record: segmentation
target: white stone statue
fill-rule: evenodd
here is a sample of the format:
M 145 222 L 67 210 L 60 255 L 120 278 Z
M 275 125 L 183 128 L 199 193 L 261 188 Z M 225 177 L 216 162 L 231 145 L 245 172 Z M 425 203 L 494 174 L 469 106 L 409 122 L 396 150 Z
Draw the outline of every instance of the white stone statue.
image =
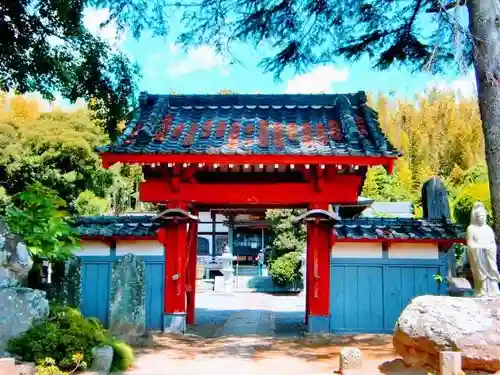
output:
M 481 202 L 476 202 L 473 207 L 471 214 L 471 222 L 467 229 L 467 254 L 473 276 L 476 297 L 500 296 L 499 284 L 500 280 L 500 276 L 497 265 L 497 248 L 495 240 L 495 235 L 492 229 L 487 223 L 487 214 L 484 206 Z

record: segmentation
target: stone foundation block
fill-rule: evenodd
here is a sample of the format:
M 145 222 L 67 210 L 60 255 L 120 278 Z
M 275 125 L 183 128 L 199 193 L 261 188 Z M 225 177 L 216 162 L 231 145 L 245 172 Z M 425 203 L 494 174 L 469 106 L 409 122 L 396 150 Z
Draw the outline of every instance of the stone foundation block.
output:
M 462 372 L 462 360 L 461 353 L 459 352 L 442 351 L 440 354 L 440 375 L 460 375 Z
M 339 364 L 339 371 L 344 374 L 348 370 L 354 370 L 362 368 L 362 353 L 359 348 L 351 347 L 346 347 L 341 349 L 340 353 Z

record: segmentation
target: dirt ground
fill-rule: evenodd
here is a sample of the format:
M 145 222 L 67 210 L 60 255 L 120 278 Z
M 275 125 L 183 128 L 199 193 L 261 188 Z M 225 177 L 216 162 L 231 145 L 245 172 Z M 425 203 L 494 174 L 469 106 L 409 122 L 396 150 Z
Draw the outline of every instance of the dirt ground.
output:
M 392 345 L 392 336 L 388 335 L 324 336 L 289 338 L 244 337 L 204 338 L 197 336 L 158 335 L 153 336 L 153 342 L 146 348 L 138 348 L 136 365 L 126 374 L 143 375 L 157 374 L 172 375 L 187 375 L 202 371 L 204 375 L 218 375 L 225 369 L 232 371 L 237 370 L 239 375 L 263 375 L 281 373 L 289 375 L 325 375 L 337 372 L 340 348 L 346 346 L 357 346 L 363 351 L 363 368 L 355 373 L 366 374 L 384 374 L 389 375 L 408 374 L 408 370 L 397 360 Z M 428 372 L 419 372 L 424 375 Z M 382 370 L 378 369 L 382 364 Z

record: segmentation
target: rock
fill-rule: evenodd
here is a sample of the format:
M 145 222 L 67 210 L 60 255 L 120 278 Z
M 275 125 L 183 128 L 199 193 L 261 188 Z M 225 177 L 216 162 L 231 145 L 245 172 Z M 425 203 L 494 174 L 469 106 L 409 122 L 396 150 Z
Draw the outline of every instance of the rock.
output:
M 37 372 L 36 365 L 35 363 L 23 363 L 21 364 L 16 366 L 19 375 L 36 375 Z
M 452 287 L 458 289 L 472 289 L 471 283 L 465 278 L 459 277 L 451 277 L 447 278 L 449 288 L 450 287 Z
M 17 375 L 17 372 L 15 364 L 15 359 L 13 358 L 0 358 L 0 375 Z
M 8 228 L 2 218 L 0 218 L 0 279 L 12 279 L 23 282 L 26 281 L 29 272 L 33 265 L 33 263 L 26 245 L 20 236 L 12 233 Z
M 101 347 L 92 349 L 92 363 L 90 371 L 106 374 L 110 372 L 111 367 L 113 358 L 113 348 L 110 346 L 105 346 Z
M 20 336 L 35 324 L 45 319 L 49 313 L 49 303 L 45 296 L 45 292 L 38 290 L 22 287 L 17 281 L 10 279 L 5 279 L 0 281 L 0 353 L 5 351 L 8 341 L 12 338 Z
M 112 272 L 111 295 L 111 300 L 109 312 L 109 326 L 110 330 L 114 335 L 127 342 L 133 344 L 145 335 L 146 331 L 146 317 L 145 286 L 146 282 L 145 277 L 145 262 L 132 254 L 126 254 L 123 259 L 113 264 Z
M 435 369 L 439 369 L 439 352 L 444 351 L 460 351 L 462 355 L 462 370 L 473 370 L 491 372 L 500 371 L 500 298 L 468 298 L 441 296 L 421 296 L 412 300 L 402 313 L 396 324 L 393 340 L 394 346 L 397 352 L 403 359 L 406 364 L 414 368 L 422 368 L 429 366 Z
M 359 348 L 351 347 L 343 347 L 340 352 L 339 365 L 339 369 L 342 374 L 346 370 L 358 369 L 362 367 L 362 353 Z

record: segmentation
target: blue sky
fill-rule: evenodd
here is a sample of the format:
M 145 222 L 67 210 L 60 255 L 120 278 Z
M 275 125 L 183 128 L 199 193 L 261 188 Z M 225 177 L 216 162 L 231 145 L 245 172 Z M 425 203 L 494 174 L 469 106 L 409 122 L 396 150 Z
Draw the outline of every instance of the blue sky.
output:
M 456 76 L 442 77 L 423 73 L 413 74 L 396 68 L 381 72 L 372 69 L 369 61 L 361 61 L 355 64 L 324 65 L 313 67 L 306 74 L 296 74 L 291 71 L 284 72 L 280 81 L 276 81 L 272 73 L 266 73 L 257 66 L 263 56 L 262 49 L 258 52 L 251 46 L 239 45 L 234 48 L 234 54 L 243 64 L 231 64 L 222 56 L 217 55 L 212 48 L 206 45 L 195 48 L 185 52 L 173 43 L 179 30 L 173 29 L 171 36 L 163 38 L 144 35 L 137 41 L 128 32 L 118 35 L 113 24 L 103 29 L 98 26 L 107 18 L 107 10 L 87 9 L 85 21 L 88 28 L 105 38 L 113 45 L 126 53 L 140 65 L 143 76 L 139 84 L 140 90 L 152 93 L 168 93 L 172 91 L 179 93 L 215 93 L 223 89 L 228 89 L 241 93 L 319 93 L 352 92 L 363 90 L 372 93 L 388 93 L 392 91 L 407 96 L 423 93 L 430 86 L 446 89 L 459 90 L 465 95 L 472 95 L 474 88 L 472 75 L 461 77 Z

